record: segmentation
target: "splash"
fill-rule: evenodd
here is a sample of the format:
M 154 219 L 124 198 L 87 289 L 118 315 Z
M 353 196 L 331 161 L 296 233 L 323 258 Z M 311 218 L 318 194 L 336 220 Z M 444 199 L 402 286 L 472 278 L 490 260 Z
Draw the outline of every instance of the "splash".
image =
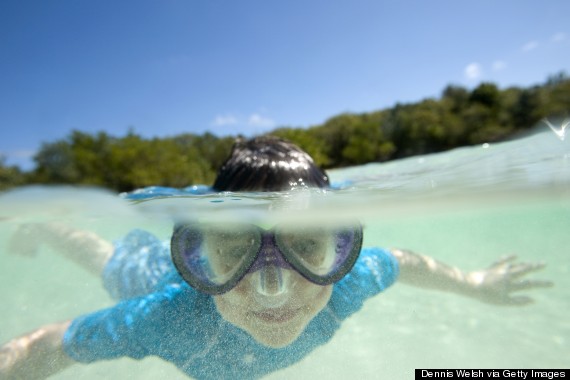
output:
M 552 123 L 551 124 L 547 118 L 542 119 L 542 120 L 554 133 L 561 141 L 564 141 L 565 137 L 566 128 L 570 125 L 570 119 L 565 119 L 559 127 L 555 127 Z

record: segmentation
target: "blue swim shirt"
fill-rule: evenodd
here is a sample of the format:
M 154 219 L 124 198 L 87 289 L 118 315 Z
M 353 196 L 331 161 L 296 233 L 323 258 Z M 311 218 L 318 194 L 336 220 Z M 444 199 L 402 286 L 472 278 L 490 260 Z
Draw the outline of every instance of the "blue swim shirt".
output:
M 396 259 L 387 250 L 375 248 L 363 249 L 354 269 L 339 282 L 334 285 L 331 299 L 322 311 L 311 321 L 298 339 L 287 347 L 276 349 L 260 345 L 247 333 L 224 320 L 218 312 L 211 296 L 196 291 L 184 282 L 171 264 L 168 245 L 146 232 L 136 229 L 116 244 L 116 253 L 105 269 L 104 280 L 107 288 L 114 297 L 124 299 L 113 307 L 80 317 L 74 320 L 64 336 L 64 350 L 68 356 L 79 362 L 87 363 L 99 360 L 107 360 L 125 356 L 138 359 L 151 355 L 157 356 L 171 362 L 188 375 L 198 379 L 247 379 L 258 378 L 277 370 L 290 366 L 330 339 L 339 328 L 342 321 L 362 307 L 364 301 L 382 291 L 395 281 L 399 271 Z

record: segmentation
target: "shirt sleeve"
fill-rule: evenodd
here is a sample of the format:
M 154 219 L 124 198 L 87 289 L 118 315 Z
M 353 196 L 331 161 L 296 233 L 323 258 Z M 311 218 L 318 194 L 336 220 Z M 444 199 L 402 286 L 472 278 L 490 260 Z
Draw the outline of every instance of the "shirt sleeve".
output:
M 339 319 L 343 320 L 361 308 L 365 300 L 383 291 L 395 282 L 399 274 L 399 266 L 397 260 L 387 249 L 377 248 L 364 248 L 361 253 L 354 267 L 339 283 L 335 284 L 329 306 Z
M 103 273 L 104 286 L 113 298 L 119 300 L 127 299 L 152 293 L 164 284 L 165 278 L 170 277 L 179 283 L 180 279 L 175 276 L 177 273 L 171 261 L 169 242 L 162 241 L 148 232 L 136 228 L 122 239 L 115 242 L 115 249 L 113 255 L 105 267 Z
M 184 351 L 185 355 L 195 349 L 201 349 L 200 345 L 202 332 L 198 329 L 188 328 L 205 313 L 210 313 L 214 310 L 213 302 L 204 302 L 198 294 L 185 285 L 168 285 L 162 291 L 141 297 L 120 302 L 113 307 L 82 316 L 74 320 L 64 335 L 63 342 L 64 352 L 76 362 L 88 363 L 99 360 L 107 360 L 125 356 L 137 359 L 150 355 L 158 355 L 170 359 L 171 352 L 175 352 L 180 339 L 186 342 Z

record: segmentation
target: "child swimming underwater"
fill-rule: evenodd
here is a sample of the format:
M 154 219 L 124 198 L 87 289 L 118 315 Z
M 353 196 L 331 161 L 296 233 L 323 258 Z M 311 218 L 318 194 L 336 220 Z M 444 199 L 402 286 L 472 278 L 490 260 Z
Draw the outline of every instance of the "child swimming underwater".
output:
M 45 243 L 103 278 L 105 286 L 113 297 L 120 300 L 115 306 L 67 321 L 46 326 L 7 343 L 0 351 L 0 378 L 45 378 L 77 362 L 86 363 L 125 356 L 139 359 L 153 354 L 171 362 L 188 375 L 199 379 L 256 378 L 293 364 L 330 339 L 340 327 L 342 321 L 360 309 L 364 301 L 386 289 L 396 281 L 433 289 L 453 292 L 494 304 L 523 305 L 532 301 L 529 297 L 511 295 L 516 291 L 548 286 L 547 282 L 520 279 L 524 275 L 541 268 L 541 264 L 514 263 L 512 258 L 502 260 L 487 269 L 468 273 L 438 262 L 431 258 L 400 249 L 362 248 L 362 228 L 358 223 L 347 221 L 345 225 L 304 228 L 278 225 L 268 230 L 251 224 L 176 223 L 169 246 L 141 229 L 133 231 L 114 245 L 91 233 L 56 224 L 25 225 L 14 236 L 14 250 L 29 254 L 40 243 Z M 288 190 L 293 186 L 325 188 L 330 185 L 326 174 L 315 166 L 310 156 L 291 143 L 273 137 L 263 137 L 236 143 L 229 158 L 223 165 L 213 186 L 214 191 L 271 191 Z

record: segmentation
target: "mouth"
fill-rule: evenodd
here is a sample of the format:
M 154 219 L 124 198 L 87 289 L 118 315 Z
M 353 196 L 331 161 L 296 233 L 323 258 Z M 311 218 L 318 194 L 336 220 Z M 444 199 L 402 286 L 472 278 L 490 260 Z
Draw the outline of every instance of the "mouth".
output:
M 267 323 L 278 324 L 285 323 L 293 319 L 298 315 L 302 308 L 300 308 L 291 310 L 289 309 L 286 310 L 282 309 L 275 309 L 273 310 L 269 309 L 261 311 L 252 311 L 253 316 L 262 321 Z

